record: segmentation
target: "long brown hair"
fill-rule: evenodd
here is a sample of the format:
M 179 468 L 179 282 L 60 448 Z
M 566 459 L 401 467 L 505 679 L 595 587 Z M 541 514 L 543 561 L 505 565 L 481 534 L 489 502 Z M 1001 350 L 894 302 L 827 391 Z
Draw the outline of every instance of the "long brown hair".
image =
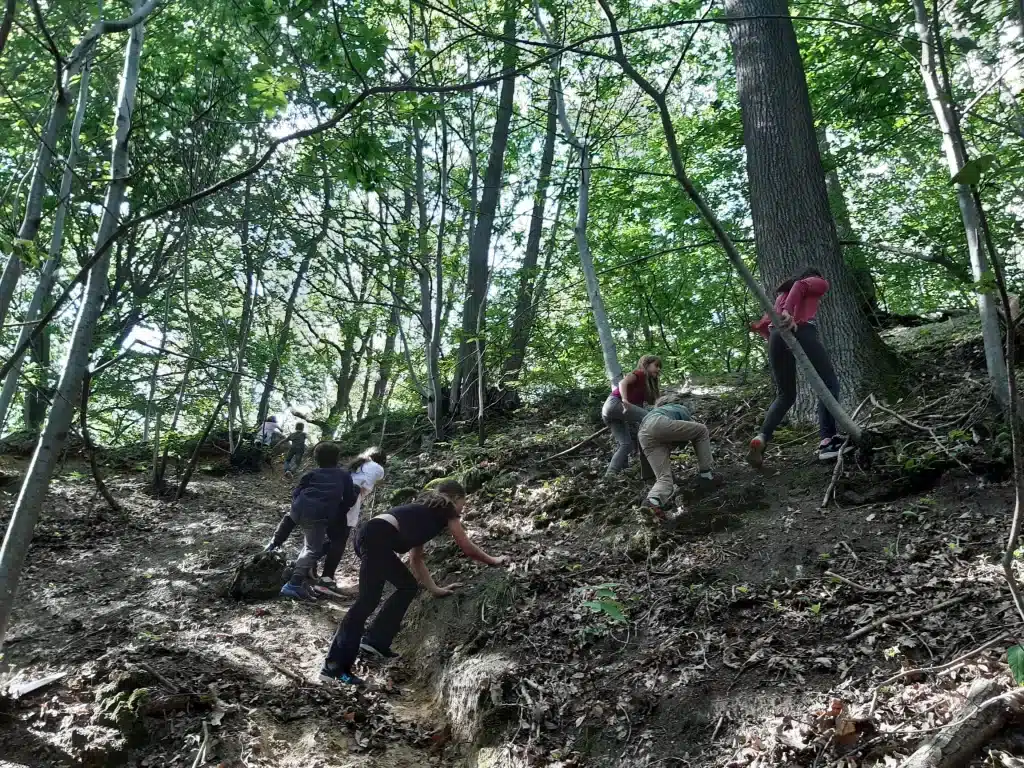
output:
M 455 506 L 457 501 L 466 497 L 466 492 L 463 486 L 457 480 L 445 480 L 434 489 L 420 493 L 414 502 L 433 509 L 446 509 L 446 517 L 451 518 L 457 517 Z
M 637 370 L 644 371 L 646 394 L 645 401 L 648 403 L 654 403 L 658 398 L 660 394 L 659 377 L 649 375 L 646 370 L 648 365 L 655 363 L 661 365 L 662 361 L 659 356 L 647 354 L 641 357 L 637 365 Z

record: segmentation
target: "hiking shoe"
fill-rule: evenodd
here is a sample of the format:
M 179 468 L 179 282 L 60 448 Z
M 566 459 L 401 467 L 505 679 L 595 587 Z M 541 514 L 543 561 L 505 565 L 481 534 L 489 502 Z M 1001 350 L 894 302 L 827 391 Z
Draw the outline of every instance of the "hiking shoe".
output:
M 334 578 L 327 576 L 321 576 L 316 580 L 316 585 L 335 591 L 337 590 L 336 582 Z
M 652 497 L 646 497 L 640 506 L 650 509 L 655 517 L 660 520 L 666 520 L 666 514 L 659 499 Z
M 342 670 L 330 670 L 327 666 L 323 666 L 319 674 L 319 678 L 321 682 L 348 685 L 359 688 L 366 687 L 366 681 L 359 677 L 350 671 Z
M 276 551 L 280 546 L 272 540 L 266 546 L 263 551 L 264 553 L 268 553 Z
M 750 465 L 756 468 L 762 468 L 764 460 L 764 453 L 766 446 L 766 439 L 761 435 L 757 435 L 750 441 L 747 456 L 747 460 Z
M 298 585 L 287 583 L 280 590 L 279 596 L 305 602 L 316 602 L 316 598 L 307 591 L 302 585 Z
M 819 460 L 826 461 L 837 458 L 854 450 L 854 446 L 847 442 L 847 438 L 837 435 L 828 440 L 819 444 L 818 455 Z
M 381 648 L 373 644 L 370 641 L 364 640 L 360 643 L 360 649 L 380 659 L 395 659 L 401 656 L 389 648 Z
M 294 475 L 292 471 L 289 470 L 284 472 L 284 478 L 287 480 L 292 480 L 294 476 Z

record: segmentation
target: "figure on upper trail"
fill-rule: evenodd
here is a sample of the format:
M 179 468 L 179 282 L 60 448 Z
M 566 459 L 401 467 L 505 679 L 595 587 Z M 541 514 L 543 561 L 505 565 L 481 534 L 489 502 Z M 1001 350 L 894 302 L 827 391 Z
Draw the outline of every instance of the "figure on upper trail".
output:
M 258 431 L 256 439 L 257 444 L 265 446 L 273 446 L 283 435 L 283 431 L 277 422 L 277 417 L 273 415 L 269 415 Z
M 627 374 L 612 391 L 602 407 L 602 420 L 608 427 L 617 443 L 617 447 L 608 466 L 606 477 L 613 476 L 621 472 L 627 465 L 635 446 L 632 432 L 648 413 L 645 404 L 653 404 L 659 396 L 659 380 L 662 363 L 659 357 L 652 355 L 644 355 L 639 361 L 635 370 Z
M 830 392 L 838 399 L 840 392 L 840 384 L 827 351 L 819 339 L 816 317 L 820 300 L 830 288 L 828 281 L 815 268 L 803 268 L 777 287 L 774 310 L 789 331 L 793 333 Z M 765 417 L 761 432 L 751 440 L 747 458 L 751 465 L 758 468 L 763 465 L 764 453 L 776 430 L 796 401 L 797 393 L 796 363 L 792 352 L 767 313 L 758 321 L 751 324 L 750 328 L 768 340 L 768 355 L 777 394 Z M 818 415 L 820 438 L 818 457 L 822 460 L 836 459 L 842 451 L 844 440 L 838 435 L 835 419 L 822 402 L 818 403 Z
M 339 465 L 340 449 L 334 442 L 321 442 L 314 448 L 314 458 L 318 467 L 303 475 L 293 492 L 293 499 L 289 516 L 293 524 L 301 527 L 304 538 L 303 547 L 295 563 L 292 577 L 281 589 L 282 596 L 300 600 L 315 601 L 309 581 L 320 558 L 324 553 L 329 534 L 337 530 L 339 525 L 343 525 L 348 511 L 356 501 L 356 493 L 350 473 Z
M 642 505 L 652 508 L 657 516 L 662 517 L 664 508 L 676 493 L 670 457 L 673 448 L 680 443 L 692 442 L 697 456 L 699 473 L 697 481 L 698 489 L 707 491 L 719 487 L 722 483 L 722 478 L 713 474 L 711 448 L 708 428 L 704 424 L 693 421 L 691 414 L 681 403 L 682 396 L 679 392 L 667 394 L 657 399 L 655 406 L 644 418 L 639 428 L 639 439 L 641 447 L 656 476 L 656 481 Z
M 340 682 L 359 686 L 365 683 L 351 670 L 361 649 L 377 658 L 392 658 L 398 655 L 390 648 L 407 610 L 418 590 L 417 581 L 435 597 L 450 596 L 458 584 L 443 588 L 436 585 L 425 563 L 423 545 L 448 529 L 466 555 L 490 566 L 501 566 L 507 561 L 505 557 L 493 557 L 482 550 L 469 538 L 460 521 L 460 515 L 465 503 L 466 492 L 458 481 L 449 480 L 440 484 L 435 491 L 424 492 L 412 503 L 396 507 L 371 519 L 359 532 L 355 546 L 360 562 L 358 597 L 338 627 L 319 678 L 326 682 Z M 391 583 L 395 588 L 364 635 L 365 624 L 380 602 L 385 583 Z M 409 567 L 403 564 L 398 554 L 409 552 Z
M 289 447 L 284 464 L 284 473 L 286 478 L 291 479 L 295 471 L 300 467 L 305 451 L 307 435 L 302 422 L 298 422 L 295 426 L 295 430 L 286 438 L 289 443 Z

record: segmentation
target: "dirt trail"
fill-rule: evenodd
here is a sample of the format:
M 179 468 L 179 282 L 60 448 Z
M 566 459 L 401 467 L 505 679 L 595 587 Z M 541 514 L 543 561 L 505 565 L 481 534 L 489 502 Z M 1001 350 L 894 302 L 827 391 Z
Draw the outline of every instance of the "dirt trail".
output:
M 743 441 L 758 410 L 747 401 L 725 398 L 702 403 L 726 486 L 711 496 L 687 501 L 684 514 L 662 526 L 636 507 L 644 489 L 634 469 L 614 483 L 601 482 L 609 446 L 598 441 L 553 462 L 545 460 L 594 432 L 588 410 L 524 409 L 480 450 L 469 436 L 431 454 L 395 457 L 379 505 L 392 490 L 455 474 L 473 487 L 466 527 L 491 550 L 512 556 L 511 569 L 486 569 L 459 557 L 452 542 L 438 541 L 429 555 L 436 580 L 466 584 L 452 600 L 416 600 L 398 644 L 406 661 L 367 672 L 384 690 L 365 695 L 322 687 L 313 680 L 344 603 L 233 602 L 219 592 L 240 555 L 260 550 L 286 506 L 289 487 L 270 475 L 199 479 L 183 504 L 158 503 L 143 495 L 140 476 L 116 476 L 110 484 L 127 509 L 123 519 L 105 511 L 86 477 L 58 480 L 35 539 L 8 650 L 8 662 L 34 676 L 65 669 L 69 677 L 0 715 L 0 753 L 15 765 L 193 765 L 207 725 L 210 766 L 455 766 L 500 767 L 821 765 L 847 759 L 866 766 L 910 752 L 924 730 L 950 721 L 967 686 L 979 676 L 1009 682 L 1002 645 L 941 677 L 906 680 L 879 690 L 874 713 L 866 717 L 877 684 L 902 668 L 944 662 L 989 640 L 1015 619 L 994 560 L 1009 519 L 1011 489 L 961 470 L 908 472 L 903 445 L 879 453 L 872 468 L 852 466 L 839 485 L 839 506 L 818 509 L 833 469 L 812 460 L 813 434 L 783 430 L 762 474 L 742 463 Z M 182 694 L 188 707 L 141 718 L 137 714 Z M 683 492 L 693 480 L 692 456 L 677 456 Z M 838 699 L 856 724 L 841 726 L 827 710 Z M 883 624 L 880 618 L 912 611 L 922 616 Z M 1006 739 L 993 746 L 1010 753 L 1022 751 Z
M 345 603 L 323 600 L 313 607 L 275 600 L 247 604 L 224 598 L 222 591 L 230 568 L 242 553 L 258 551 L 269 538 L 290 497 L 285 483 L 265 475 L 197 480 L 187 500 L 180 504 L 158 504 L 142 493 L 143 477 L 114 477 L 111 486 L 126 508 L 124 518 L 104 509 L 86 478 L 57 480 L 34 543 L 7 647 L 6 661 L 32 678 L 60 669 L 69 672 L 65 681 L 30 697 L 12 712 L 0 715 L 0 752 L 9 765 L 111 765 L 123 760 L 136 765 L 192 765 L 202 740 L 204 718 L 207 722 L 209 764 L 404 768 L 438 763 L 429 734 L 440 726 L 434 713 L 422 706 L 423 692 L 409 686 L 413 678 L 397 666 L 370 676 L 393 691 L 363 696 L 319 685 L 315 677 Z M 160 716 L 105 718 L 100 690 L 125 673 L 136 675 L 126 691 L 146 688 L 151 700 L 186 692 L 194 695 L 188 707 Z

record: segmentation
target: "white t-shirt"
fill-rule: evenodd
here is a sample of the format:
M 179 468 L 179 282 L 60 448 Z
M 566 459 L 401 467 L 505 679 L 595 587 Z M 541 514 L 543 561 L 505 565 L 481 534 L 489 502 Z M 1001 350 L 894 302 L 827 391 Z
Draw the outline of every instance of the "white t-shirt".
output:
M 259 442 L 265 445 L 268 445 L 272 444 L 274 436 L 284 433 L 278 423 L 266 421 L 262 426 L 259 433 Z
M 359 522 L 362 501 L 373 489 L 378 482 L 384 478 L 386 470 L 379 464 L 371 460 L 363 464 L 356 472 L 352 473 L 353 482 L 359 495 L 356 502 L 347 513 L 347 523 L 349 527 L 355 527 Z

